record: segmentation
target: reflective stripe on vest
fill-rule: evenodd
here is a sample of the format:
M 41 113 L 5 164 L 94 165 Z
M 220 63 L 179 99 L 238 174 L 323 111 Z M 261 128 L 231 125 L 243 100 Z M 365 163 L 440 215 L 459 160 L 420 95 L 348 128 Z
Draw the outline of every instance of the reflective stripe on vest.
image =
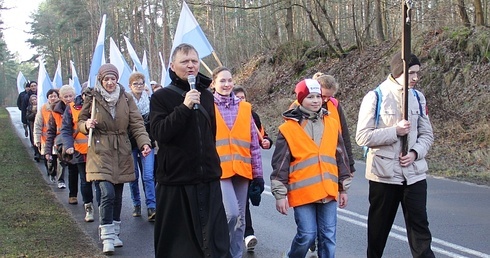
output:
M 78 117 L 81 111 L 74 108 L 75 103 L 70 103 L 70 107 L 72 114 L 73 129 L 74 147 L 75 150 L 82 154 L 87 154 L 88 148 L 88 140 L 87 136 L 79 132 L 77 124 L 78 122 Z
M 331 197 L 337 199 L 338 193 L 338 170 L 336 162 L 336 153 L 339 131 L 339 122 L 334 118 L 330 116 L 323 116 L 324 129 L 319 147 L 304 130 L 297 121 L 288 120 L 278 128 L 286 140 L 293 158 L 290 164 L 288 195 L 289 206 L 294 207 L 318 201 L 324 198 Z
M 248 179 L 252 179 L 251 150 L 250 151 L 251 139 L 251 124 L 252 120 L 251 105 L 246 102 L 239 102 L 238 113 L 233 126 L 230 130 L 220 113 L 216 105 L 215 108 L 217 129 L 216 138 L 216 148 L 221 162 L 222 174 L 221 178 L 229 178 L 237 174 Z

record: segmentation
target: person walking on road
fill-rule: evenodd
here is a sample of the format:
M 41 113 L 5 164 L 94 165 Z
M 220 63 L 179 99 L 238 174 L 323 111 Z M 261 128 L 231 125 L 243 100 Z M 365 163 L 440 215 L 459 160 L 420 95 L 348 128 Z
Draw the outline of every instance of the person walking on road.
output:
M 245 220 L 244 241 L 245 247 L 248 252 L 253 252 L 258 242 L 253 226 L 250 210 L 250 199 L 253 206 L 259 206 L 260 202 L 260 197 L 261 192 L 256 190 L 261 188 L 255 184 L 251 184 L 248 189 L 247 200 L 245 210 Z M 262 149 L 271 149 L 273 142 L 269 137 L 262 124 L 259 116 L 256 112 L 252 110 L 252 117 L 258 131 L 259 135 L 259 144 Z M 247 94 L 245 89 L 241 86 L 235 85 L 233 88 L 234 95 L 242 101 L 247 101 L 246 96 Z
M 93 90 L 86 92 L 86 100 L 79 115 L 78 128 L 81 133 L 89 135 L 89 144 L 86 167 L 87 181 L 94 181 L 99 184 L 100 191 L 99 222 L 100 237 L 103 242 L 103 253 L 109 255 L 114 253 L 114 247 L 121 247 L 123 244 L 119 237 L 121 222 L 122 196 L 124 183 L 135 181 L 134 167 L 130 141 L 128 133 L 132 134 L 141 150 L 143 156 L 149 155 L 151 151 L 151 142 L 145 129 L 143 120 L 131 95 L 125 92 L 123 86 L 117 83 L 119 76 L 117 68 L 111 64 L 104 64 L 99 69 L 96 84 Z
M 58 183 L 58 188 L 61 189 L 67 188 L 64 182 L 57 179 L 57 172 L 58 168 L 57 163 L 57 155 L 51 150 L 46 151 L 45 147 L 47 138 L 48 122 L 51 115 L 52 109 L 51 105 L 59 100 L 59 94 L 57 89 L 49 89 L 46 95 L 47 99 L 47 103 L 43 104 L 39 112 L 37 112 L 34 122 L 34 142 L 40 153 L 43 158 L 47 173 L 51 182 L 54 183 Z M 44 158 L 46 154 L 50 154 L 51 159 L 49 160 Z
M 38 163 L 41 159 L 41 155 L 38 148 L 37 147 L 34 142 L 34 125 L 35 119 L 37 112 L 37 106 L 38 104 L 37 99 L 37 95 L 31 95 L 29 98 L 29 104 L 27 108 L 26 117 L 28 123 L 29 129 L 29 133 L 30 131 L 29 137 L 34 154 L 34 160 Z
M 27 118 L 27 108 L 30 102 L 29 101 L 30 84 L 28 81 L 25 85 L 25 90 L 19 93 L 17 100 L 17 106 L 18 108 L 21 112 L 21 121 L 23 124 L 24 131 L 25 137 L 29 137 L 29 133 L 28 129 L 29 125 Z
M 69 162 L 76 165 L 80 180 L 80 187 L 85 213 L 85 222 L 94 222 L 93 207 L 93 195 L 92 182 L 88 182 L 86 179 L 86 158 L 88 149 L 87 136 L 79 131 L 77 127 L 78 119 L 83 103 L 85 96 L 83 90 L 87 88 L 87 83 L 82 84 L 82 94 L 77 96 L 73 102 L 69 104 L 64 113 L 62 122 L 61 133 L 63 147 L 66 154 L 71 158 Z M 72 182 L 70 178 L 70 185 Z
M 184 257 L 211 257 L 216 258 L 229 257 L 229 233 L 220 184 L 220 178 L 222 174 L 219 157 L 216 148 L 216 121 L 213 96 L 207 89 L 211 82 L 209 78 L 199 73 L 200 61 L 197 50 L 190 44 L 181 44 L 176 47 L 171 56 L 169 76 L 172 81 L 170 85 L 153 93 L 150 104 L 150 119 L 151 133 L 160 147 L 157 155 L 158 165 L 156 172 L 157 188 L 157 207 L 154 236 L 155 257 L 177 258 Z M 195 84 L 190 84 L 188 78 L 195 75 Z
M 297 232 L 285 257 L 304 258 L 318 236 L 318 257 L 335 257 L 336 240 L 337 206 L 341 208 L 346 207 L 348 199 L 346 192 L 352 180 L 352 176 L 341 133 L 340 121 L 322 108 L 321 86 L 316 80 L 306 79 L 297 84 L 295 90 L 299 106 L 282 114 L 286 122 L 280 126 L 276 142 L 276 147 L 272 156 L 271 191 L 276 200 L 276 208 L 279 213 L 286 215 L 290 206 L 294 208 L 294 215 L 297 226 Z
M 155 195 L 154 169 L 155 159 L 154 150 L 153 146 L 149 155 L 145 157 L 142 154 L 134 138 L 130 135 L 135 171 L 136 180 L 130 183 L 131 196 L 133 203 L 134 210 L 132 215 L 135 217 L 141 217 L 141 202 L 139 186 L 140 171 L 143 184 L 148 217 L 148 221 L 153 222 L 155 221 L 156 204 Z M 144 121 L 146 132 L 150 133 L 149 113 L 150 111 L 150 97 L 144 89 L 145 85 L 145 78 L 143 74 L 138 72 L 133 72 L 129 78 L 129 86 L 131 90 L 130 94 L 133 98 Z M 150 134 L 150 138 L 152 145 L 154 141 Z
M 78 204 L 77 198 L 78 190 L 78 171 L 77 166 L 68 162 L 65 157 L 63 150 L 61 133 L 62 121 L 64 112 L 67 106 L 72 103 L 75 97 L 75 90 L 73 86 L 65 85 L 59 89 L 60 100 L 51 104 L 52 110 L 48 122 L 48 126 L 45 150 L 47 160 L 51 160 L 51 155 L 48 151 L 52 149 L 54 154 L 57 156 L 57 168 L 58 188 L 63 188 L 59 185 L 64 184 L 66 172 L 68 169 L 68 184 L 69 194 L 68 203 L 74 205 Z
M 404 81 L 403 61 L 399 52 L 392 57 L 391 64 L 391 74 L 378 86 L 381 94 L 371 91 L 364 96 L 360 108 L 356 136 L 357 145 L 370 147 L 366 160 L 366 177 L 369 181 L 369 203 L 367 239 L 367 257 L 372 258 L 382 257 L 385 246 L 400 203 L 403 209 L 409 245 L 413 257 L 435 257 L 431 247 L 432 236 L 429 227 L 427 212 L 427 186 L 426 175 L 428 168 L 425 158 L 434 140 L 432 126 L 425 110 L 419 108 L 419 104 L 426 106 L 410 93 L 408 97 L 408 121 L 403 119 L 402 109 Z M 409 83 L 408 87 L 413 88 L 418 81 L 420 69 L 420 62 L 416 55 L 411 54 L 408 61 L 409 65 L 408 73 Z M 402 155 L 401 142 L 401 136 L 408 136 L 408 151 L 407 155 Z
M 214 69 L 211 87 L 215 90 L 214 95 L 217 128 L 216 145 L 221 162 L 221 166 L 223 173 L 221 177 L 221 187 L 223 195 L 223 201 L 228 222 L 228 226 L 230 235 L 230 253 L 233 258 L 242 258 L 244 247 L 245 215 L 246 204 L 248 201 L 248 190 L 250 184 L 257 185 L 260 193 L 264 191 L 264 183 L 259 138 L 252 116 L 252 108 L 250 103 L 242 101 L 233 93 L 234 82 L 230 70 L 225 67 L 219 67 Z

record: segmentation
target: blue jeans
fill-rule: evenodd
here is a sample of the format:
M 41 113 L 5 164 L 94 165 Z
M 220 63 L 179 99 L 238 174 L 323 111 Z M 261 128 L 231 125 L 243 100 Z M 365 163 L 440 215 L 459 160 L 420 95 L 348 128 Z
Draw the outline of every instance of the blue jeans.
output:
M 97 181 L 99 185 L 100 193 L 99 218 L 100 224 L 103 225 L 108 224 L 112 224 L 114 220 L 119 221 L 121 220 L 120 217 L 122 205 L 122 197 L 124 184 L 114 184 L 108 181 Z
M 337 201 L 331 201 L 327 203 L 312 203 L 295 207 L 294 210 L 295 221 L 297 225 L 297 232 L 292 242 L 288 256 L 292 258 L 304 258 L 308 251 L 309 247 L 315 243 L 315 238 L 318 237 L 318 249 L 317 253 L 319 258 L 335 257 L 336 235 L 337 211 Z
M 155 194 L 154 167 L 154 159 L 155 161 L 154 149 L 152 149 L 149 155 L 145 157 L 141 154 L 141 151 L 137 149 L 132 149 L 133 158 L 134 162 L 135 174 L 136 179 L 130 183 L 131 197 L 133 202 L 133 206 L 141 206 L 140 194 L 139 187 L 139 171 L 141 171 L 143 184 L 143 189 L 145 193 L 146 204 L 147 208 L 156 208 Z M 139 165 L 138 159 L 141 160 L 141 169 Z

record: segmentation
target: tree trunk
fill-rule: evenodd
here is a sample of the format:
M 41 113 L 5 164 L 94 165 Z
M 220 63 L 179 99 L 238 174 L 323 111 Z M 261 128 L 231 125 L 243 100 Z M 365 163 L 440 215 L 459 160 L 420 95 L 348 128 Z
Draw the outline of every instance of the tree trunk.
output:
M 385 41 L 385 37 L 383 29 L 382 13 L 381 8 L 381 0 L 376 0 L 375 9 L 375 16 L 376 22 L 375 20 L 376 30 L 377 40 L 380 42 Z
M 485 26 L 484 12 L 483 11 L 482 4 L 481 0 L 474 0 L 475 14 L 475 25 L 478 26 Z
M 459 13 L 462 23 L 465 27 L 470 28 L 471 24 L 467 14 L 465 5 L 464 0 L 458 0 L 458 9 Z

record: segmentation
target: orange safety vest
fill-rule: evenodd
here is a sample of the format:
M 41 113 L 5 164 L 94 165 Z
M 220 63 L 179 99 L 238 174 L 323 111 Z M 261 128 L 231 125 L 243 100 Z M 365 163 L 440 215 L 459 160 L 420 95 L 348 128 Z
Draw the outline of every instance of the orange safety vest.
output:
M 52 112 L 52 115 L 55 121 L 56 125 L 56 136 L 57 136 L 61 133 L 62 121 L 62 116 L 63 118 L 62 114 L 60 114 L 56 112 Z
M 328 100 L 326 104 L 327 108 L 327 109 L 329 112 L 329 116 L 333 117 L 340 124 L 340 118 L 338 110 L 338 101 L 336 106 L 332 99 Z M 340 125 L 339 129 L 340 130 L 342 129 Z
M 288 201 L 290 206 L 293 207 L 315 202 L 327 197 L 334 197 L 336 200 L 338 196 L 338 169 L 336 161 L 336 152 L 339 130 L 339 122 L 328 116 L 323 117 L 324 128 L 322 140 L 319 147 L 308 135 L 297 121 L 288 120 L 279 127 L 280 131 L 285 138 L 289 147 L 292 157 L 290 164 L 288 184 Z
M 85 135 L 79 132 L 77 124 L 78 122 L 78 117 L 82 109 L 78 110 L 74 108 L 75 104 L 71 102 L 70 107 L 72 114 L 73 128 L 74 148 L 77 151 L 82 154 L 87 154 L 88 148 L 88 137 Z
M 217 129 L 216 138 L 216 146 L 218 154 L 220 158 L 222 171 L 221 179 L 229 178 L 237 174 L 248 179 L 252 179 L 251 150 L 250 151 L 251 139 L 251 120 L 252 122 L 251 104 L 244 102 L 239 103 L 238 113 L 233 126 L 230 130 L 215 104 L 215 108 Z
M 41 144 L 44 145 L 46 144 L 47 136 L 47 132 L 49 124 L 49 120 L 51 113 L 51 111 L 47 109 L 49 103 L 45 103 L 41 108 L 42 122 L 41 140 Z

